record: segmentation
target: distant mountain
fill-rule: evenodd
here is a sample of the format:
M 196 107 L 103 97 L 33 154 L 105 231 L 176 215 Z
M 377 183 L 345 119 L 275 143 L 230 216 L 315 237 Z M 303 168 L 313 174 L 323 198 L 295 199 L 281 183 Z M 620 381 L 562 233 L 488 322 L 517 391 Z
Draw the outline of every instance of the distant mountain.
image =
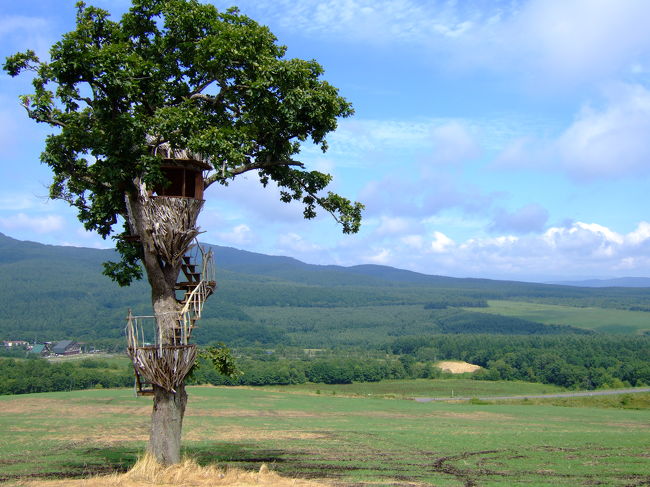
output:
M 237 346 L 286 344 L 314 348 L 351 345 L 362 347 L 379 345 L 397 337 L 452 333 L 552 334 L 577 331 L 567 326 L 544 325 L 523 317 L 517 318 L 481 313 L 488 300 L 510 300 L 650 311 L 650 289 L 578 287 L 427 275 L 386 266 L 370 265 L 344 266 L 307 264 L 291 257 L 272 256 L 211 244 L 215 254 L 218 288 L 214 296 L 207 301 L 199 327 L 194 335 L 198 343 L 221 341 Z M 125 317 L 129 309 L 139 315 L 151 315 L 150 290 L 145 280 L 123 289 L 102 275 L 102 263 L 116 258 L 115 251 L 49 245 L 22 241 L 0 234 L 0 338 L 46 341 L 72 339 L 122 348 Z
M 599 288 L 612 287 L 637 288 L 650 288 L 650 278 L 644 277 L 621 277 L 623 278 L 599 279 L 593 279 L 577 281 L 563 281 L 553 282 L 549 284 L 583 287 Z

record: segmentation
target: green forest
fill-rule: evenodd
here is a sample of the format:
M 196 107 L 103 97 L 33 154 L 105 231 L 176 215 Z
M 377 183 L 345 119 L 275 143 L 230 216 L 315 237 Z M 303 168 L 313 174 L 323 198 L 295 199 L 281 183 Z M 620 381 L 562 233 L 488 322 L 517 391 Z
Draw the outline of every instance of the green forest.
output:
M 252 385 L 304 383 L 343 383 L 389 379 L 438 377 L 441 373 L 433 364 L 442 359 L 464 360 L 484 368 L 472 377 L 478 380 L 521 380 L 587 389 L 650 384 L 650 288 L 594 288 L 431 276 L 380 266 L 314 266 L 286 257 L 276 257 L 213 246 L 217 263 L 218 291 L 207 303 L 194 337 L 199 346 L 225 342 L 234 352 L 242 374 L 232 380 L 219 375 L 201 363 L 191 378 L 196 383 Z M 0 234 L 0 339 L 39 342 L 69 339 L 83 343 L 86 347 L 121 353 L 125 347 L 124 330 L 126 313 L 150 314 L 149 289 L 143 281 L 122 289 L 101 275 L 101 263 L 111 258 L 113 251 L 52 246 L 18 241 Z M 119 369 L 88 365 L 93 363 L 53 364 L 37 359 L 25 359 L 25 352 L 4 352 L 14 356 L 0 359 L 0 394 L 133 384 L 128 365 Z M 305 356 L 303 349 L 318 349 L 316 356 Z

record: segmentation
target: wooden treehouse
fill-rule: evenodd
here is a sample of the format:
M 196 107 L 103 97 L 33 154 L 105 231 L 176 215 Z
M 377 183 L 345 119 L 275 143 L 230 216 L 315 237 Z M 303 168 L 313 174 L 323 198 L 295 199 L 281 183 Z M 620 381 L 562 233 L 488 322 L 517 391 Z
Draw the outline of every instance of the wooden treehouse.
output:
M 176 296 L 176 310 L 154 316 L 133 316 L 130 310 L 127 319 L 127 352 L 132 361 L 135 374 L 135 387 L 138 395 L 152 395 L 154 383 L 172 393 L 181 384 L 194 364 L 196 356 L 196 346 L 190 343 L 192 333 L 201 315 L 206 300 L 216 289 L 215 273 L 212 250 L 207 251 L 195 240 L 199 232 L 195 222 L 203 205 L 203 171 L 212 167 L 184 151 L 170 150 L 166 143 L 153 148 L 154 154 L 162 155 L 161 170 L 169 183 L 152 189 L 142 185 L 136 202 L 126 204 L 137 205 L 144 217 L 145 225 L 139 228 L 131 227 L 131 235 L 127 238 L 147 246 L 164 262 L 179 269 L 175 290 Z M 129 212 L 135 211 L 130 207 Z

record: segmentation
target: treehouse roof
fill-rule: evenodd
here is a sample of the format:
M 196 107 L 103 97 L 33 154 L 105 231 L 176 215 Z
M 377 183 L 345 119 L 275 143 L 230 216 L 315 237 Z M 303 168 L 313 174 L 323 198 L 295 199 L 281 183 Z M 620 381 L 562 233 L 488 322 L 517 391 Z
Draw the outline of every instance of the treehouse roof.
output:
M 164 160 L 163 165 L 180 166 L 193 166 L 202 170 L 211 170 L 213 167 L 208 161 L 199 154 L 193 153 L 186 150 L 173 148 L 167 141 L 156 145 L 155 141 L 152 137 L 148 137 L 148 141 L 151 145 L 153 154 L 162 156 Z

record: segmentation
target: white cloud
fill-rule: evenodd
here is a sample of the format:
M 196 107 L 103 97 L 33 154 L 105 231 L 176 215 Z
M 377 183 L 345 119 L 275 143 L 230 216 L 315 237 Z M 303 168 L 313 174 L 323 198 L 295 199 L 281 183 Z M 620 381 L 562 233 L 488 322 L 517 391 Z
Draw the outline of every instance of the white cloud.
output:
M 431 168 L 424 168 L 420 173 L 406 174 L 392 176 L 376 181 L 370 181 L 360 193 L 359 198 L 366 206 L 366 216 L 381 215 L 385 217 L 392 217 L 403 218 L 405 214 L 410 218 L 428 218 L 448 209 L 455 208 L 461 209 L 465 214 L 478 214 L 487 212 L 492 204 L 495 195 L 486 193 L 480 188 L 472 184 L 462 182 L 447 174 L 435 171 Z
M 23 213 L 19 213 L 9 217 L 0 217 L 0 226 L 3 230 L 12 232 L 31 231 L 41 234 L 49 233 L 61 230 L 64 226 L 64 219 L 59 215 L 34 216 Z
M 301 254 L 307 254 L 320 251 L 322 248 L 318 245 L 308 241 L 302 236 L 292 232 L 282 235 L 278 239 L 278 244 L 280 252 L 286 252 L 290 255 Z
M 525 169 L 548 168 L 550 159 L 548 145 L 542 141 L 530 135 L 526 136 L 516 137 L 507 142 L 501 149 L 500 153 L 494 159 L 490 166 L 497 169 L 503 169 L 507 170 L 514 169 Z
M 379 225 L 375 232 L 378 236 L 389 235 L 403 234 L 406 232 L 413 226 L 413 222 L 408 219 L 400 217 L 396 217 L 382 216 L 380 219 Z
M 37 201 L 33 198 L 25 195 L 24 193 L 20 193 L 10 194 L 4 193 L 0 198 L 0 211 L 7 210 L 13 211 L 18 210 L 26 210 L 38 206 L 43 203 Z
M 412 234 L 410 235 L 406 235 L 400 238 L 400 242 L 409 247 L 415 249 L 419 249 L 421 250 L 424 246 L 424 238 L 420 235 Z
M 603 89 L 601 103 L 590 102 L 583 105 L 574 118 L 555 138 L 544 138 L 532 135 L 512 138 L 490 164 L 493 169 L 508 170 L 515 169 L 564 172 L 576 182 L 588 182 L 598 180 L 609 180 L 650 174 L 650 107 L 650 90 L 639 84 L 614 83 Z
M 650 91 L 639 85 L 625 85 L 621 84 L 611 88 L 606 94 L 606 106 L 600 109 L 585 106 L 572 124 L 561 136 L 557 142 L 557 151 L 560 159 L 571 175 L 579 179 L 609 178 L 650 172 L 650 137 Z
M 298 3 L 287 0 L 263 1 L 243 0 L 240 4 L 246 12 L 268 19 L 272 25 L 308 36 L 378 46 L 417 46 L 437 62 L 471 70 L 482 69 L 516 75 L 540 86 L 582 83 L 595 79 L 608 79 L 620 73 L 630 73 L 632 66 L 642 66 L 650 61 L 650 38 L 647 34 L 647 20 L 650 16 L 650 3 L 644 0 L 531 0 L 511 2 L 487 2 L 479 0 L 418 2 L 411 0 L 304 0 Z
M 619 250 L 625 241 L 624 237 L 606 227 L 596 224 L 590 224 L 577 222 L 568 228 L 564 227 L 555 227 L 550 229 L 544 234 L 543 239 L 548 244 L 551 249 L 559 251 L 563 254 L 568 255 L 586 255 L 598 259 L 602 257 L 613 257 Z
M 431 165 L 458 165 L 479 156 L 481 152 L 481 144 L 479 140 L 485 127 L 471 124 L 466 120 L 445 118 L 429 118 L 413 120 L 382 120 L 362 119 L 342 120 L 336 131 L 328 136 L 329 149 L 327 155 L 330 162 L 327 166 L 331 167 L 334 161 L 338 167 L 349 167 L 393 170 L 405 161 L 422 160 Z M 300 158 L 305 162 L 318 164 L 323 156 L 318 148 L 307 143 L 303 148 Z
M 375 254 L 368 257 L 368 261 L 378 264 L 384 264 L 388 263 L 391 255 L 391 251 L 389 249 L 383 248 Z
M 217 235 L 221 242 L 228 244 L 235 245 L 245 245 L 251 243 L 254 239 L 254 235 L 251 229 L 248 225 L 244 224 L 239 224 L 232 228 L 230 231 L 217 233 Z
M 493 237 L 472 237 L 458 242 L 439 230 L 422 234 L 395 235 L 392 239 L 385 238 L 380 246 L 369 246 L 368 242 L 375 242 L 371 237 L 337 249 L 339 264 L 350 265 L 365 262 L 379 263 L 426 273 L 462 277 L 480 277 L 521 280 L 550 280 L 586 277 L 633 275 L 650 275 L 650 222 L 641 222 L 633 232 L 621 234 L 597 223 L 574 222 L 563 226 L 552 227 L 540 235 L 517 236 L 505 234 Z
M 443 253 L 448 252 L 455 246 L 455 242 L 451 239 L 441 232 L 435 231 L 433 235 L 433 239 L 430 245 L 431 250 L 435 253 Z
M 633 246 L 636 246 L 646 242 L 650 241 L 650 223 L 646 222 L 641 222 L 635 230 L 627 235 L 626 239 L 629 244 Z
M 424 3 L 407 0 L 319 0 L 305 0 L 298 3 L 287 0 L 277 0 L 273 2 L 256 2 L 244 1 L 239 4 L 244 7 L 250 6 L 253 11 L 263 12 L 264 17 L 272 19 L 283 27 L 302 31 L 311 36 L 338 37 L 343 36 L 348 39 L 370 43 L 374 45 L 397 41 L 408 42 L 423 42 L 433 36 L 441 38 L 456 38 L 462 35 L 472 27 L 471 18 L 463 18 L 450 2 L 437 1 Z
M 504 24 L 502 41 L 510 41 L 512 59 L 520 61 L 520 68 L 531 68 L 546 78 L 561 78 L 564 82 L 583 80 L 606 79 L 613 74 L 624 70 L 640 56 L 646 58 L 650 47 L 650 39 L 647 35 L 647 20 L 650 16 L 650 4 L 643 0 L 622 0 L 614 2 L 609 0 L 532 0 L 524 3 L 521 9 Z

